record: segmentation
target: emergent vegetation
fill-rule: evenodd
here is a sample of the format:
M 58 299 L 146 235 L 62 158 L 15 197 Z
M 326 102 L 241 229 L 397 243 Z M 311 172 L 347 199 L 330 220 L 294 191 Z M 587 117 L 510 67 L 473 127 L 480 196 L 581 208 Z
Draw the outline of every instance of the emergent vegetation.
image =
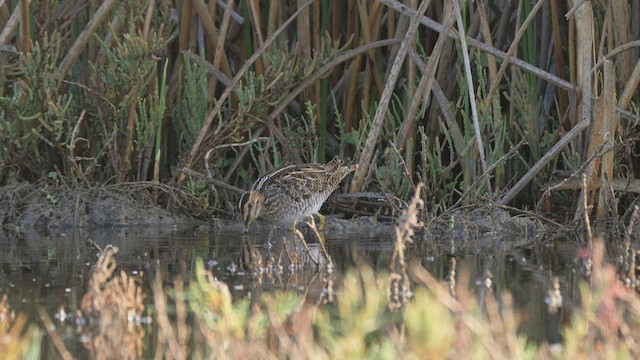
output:
M 635 146 L 640 68 L 637 64 L 640 30 L 631 17 L 639 2 L 601 1 L 573 4 L 554 1 L 538 1 L 533 7 L 527 1 L 469 2 L 421 2 L 418 10 L 394 0 L 370 1 L 227 2 L 195 0 L 176 3 L 110 0 L 100 3 L 59 1 L 4 3 L 0 8 L 0 185 L 13 181 L 63 177 L 67 182 L 168 184 L 199 196 L 208 191 L 207 201 L 179 202 L 196 215 L 216 214 L 236 198 L 235 190 L 245 187 L 260 174 L 285 163 L 322 162 L 337 154 L 361 165 L 348 184 L 348 191 L 382 191 L 407 200 L 419 181 L 425 182 L 427 206 L 436 213 L 481 199 L 552 210 L 553 206 L 576 206 L 575 217 L 581 215 L 579 173 L 586 173 L 590 204 L 597 204 L 599 218 L 617 214 L 617 206 L 631 202 L 623 193 L 637 191 Z M 555 171 L 564 171 L 562 183 L 554 182 Z M 607 188 L 621 192 L 616 204 Z M 156 194 L 154 200 L 164 204 L 170 199 Z M 211 188 L 205 190 L 202 175 L 206 175 Z

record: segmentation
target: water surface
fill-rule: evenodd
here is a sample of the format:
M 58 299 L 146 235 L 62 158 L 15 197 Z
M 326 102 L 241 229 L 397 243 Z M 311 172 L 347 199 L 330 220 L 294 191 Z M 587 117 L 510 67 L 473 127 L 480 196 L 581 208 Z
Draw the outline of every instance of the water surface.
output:
M 280 290 L 304 295 L 311 302 L 319 301 L 330 277 L 336 291 L 340 288 L 341 277 L 350 266 L 367 265 L 382 271 L 388 269 L 391 259 L 393 239 L 391 234 L 372 237 L 355 235 L 329 236 L 325 239 L 327 251 L 333 260 L 333 273 L 316 272 L 307 255 L 304 270 L 290 271 L 283 241 L 292 248 L 294 240 L 291 233 L 279 234 L 268 241 L 266 234 L 242 235 L 234 230 L 225 231 L 197 228 L 111 228 L 93 232 L 73 231 L 46 236 L 29 233 L 12 236 L 0 233 L 0 293 L 8 296 L 9 304 L 16 313 L 25 311 L 31 322 L 42 324 L 37 310 L 42 307 L 55 322 L 65 343 L 72 353 L 81 356 L 86 355 L 81 334 L 77 334 L 75 314 L 86 291 L 89 277 L 98 257 L 89 240 L 103 248 L 109 244 L 119 248 L 116 258 L 120 269 L 139 280 L 151 302 L 151 281 L 159 270 L 168 285 L 178 274 L 187 280 L 192 276 L 196 259 L 201 257 L 217 278 L 227 283 L 234 298 L 258 297 L 261 292 Z M 417 236 L 416 245 L 407 250 L 410 261 L 419 263 L 437 278 L 447 282 L 452 271 L 469 274 L 469 283 L 455 286 L 468 286 L 481 302 L 489 290 L 499 294 L 507 290 L 513 294 L 515 305 L 522 315 L 521 331 L 534 341 L 558 341 L 558 323 L 564 316 L 549 314 L 545 301 L 554 277 L 558 277 L 566 309 L 577 300 L 577 281 L 581 276 L 582 263 L 577 256 L 577 246 L 571 241 L 544 241 L 507 252 L 490 250 L 456 249 L 452 253 L 450 243 L 425 243 Z M 322 252 L 319 244 L 308 234 L 310 254 L 317 257 Z M 249 253 L 260 258 L 261 267 L 252 269 L 247 261 Z M 44 351 L 57 352 L 45 335 Z

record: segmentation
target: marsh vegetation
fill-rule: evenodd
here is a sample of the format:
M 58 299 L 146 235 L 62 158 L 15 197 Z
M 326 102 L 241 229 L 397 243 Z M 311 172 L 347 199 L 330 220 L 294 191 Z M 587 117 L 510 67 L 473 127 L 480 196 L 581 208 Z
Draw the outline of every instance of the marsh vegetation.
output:
M 360 265 L 344 278 L 354 285 L 338 292 L 334 305 L 309 309 L 303 298 L 288 293 L 269 295 L 249 309 L 246 302 L 232 302 L 227 287 L 194 261 L 189 280 L 148 278 L 154 287 L 143 292 L 127 273 L 116 272 L 117 254 L 105 249 L 88 282 L 82 311 L 99 324 L 123 324 L 133 339 L 138 339 L 133 318 L 119 318 L 122 314 L 135 315 L 152 305 L 159 327 L 154 339 L 155 351 L 170 358 L 205 357 L 226 349 L 229 357 L 243 357 L 243 350 L 278 357 L 386 357 L 430 355 L 456 358 L 472 354 L 507 358 L 545 356 L 550 348 L 522 336 L 509 294 L 499 294 L 480 304 L 462 288 L 455 291 L 408 259 L 417 246 L 430 246 L 424 237 L 412 236 L 434 224 L 456 229 L 459 213 L 482 206 L 524 216 L 553 230 L 576 230 L 590 269 L 580 286 L 580 302 L 564 329 L 562 357 L 594 353 L 604 356 L 638 355 L 636 276 L 636 195 L 640 190 L 637 150 L 640 70 L 640 1 L 490 1 L 458 2 L 375 0 L 325 1 L 137 1 L 0 1 L 0 186 L 22 189 L 1 197 L 0 225 L 13 236 L 23 234 L 27 200 L 39 196 L 41 217 L 60 207 L 75 209 L 66 222 L 88 216 L 90 204 L 111 186 L 132 199 L 207 221 L 237 219 L 235 205 L 240 195 L 258 176 L 289 163 L 324 162 L 336 155 L 359 166 L 330 201 L 330 208 L 348 216 L 373 216 L 394 225 L 393 255 L 382 274 Z M 51 338 L 62 357 L 67 357 L 44 313 L 40 320 L 11 315 L 11 295 L 0 303 L 1 350 L 19 357 L 38 357 L 43 336 Z M 98 332 L 95 347 L 114 345 L 111 334 Z M 58 198 L 62 188 L 77 191 L 73 201 Z M 132 358 L 140 355 L 139 343 L 130 346 Z M 24 182 L 36 184 L 36 192 L 24 191 Z M 605 227 L 606 236 L 591 231 Z M 613 260 L 615 272 L 602 257 Z M 115 299 L 129 302 L 109 305 Z

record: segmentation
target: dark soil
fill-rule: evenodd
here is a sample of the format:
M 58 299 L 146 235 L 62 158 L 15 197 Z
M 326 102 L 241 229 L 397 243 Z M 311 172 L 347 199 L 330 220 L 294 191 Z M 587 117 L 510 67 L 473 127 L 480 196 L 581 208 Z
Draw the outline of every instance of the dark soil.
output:
M 83 228 L 115 227 L 122 226 L 147 225 L 179 225 L 200 224 L 204 223 L 186 216 L 170 212 L 151 203 L 148 197 L 135 192 L 130 189 L 110 187 L 92 187 L 81 185 L 70 187 L 22 183 L 0 187 L 0 227 L 7 229 L 32 229 L 38 231 L 78 227 Z
M 500 252 L 509 251 L 531 244 L 540 238 L 545 232 L 545 228 L 540 221 L 527 217 L 512 216 L 506 211 L 488 206 L 488 207 L 477 208 L 467 212 L 457 212 L 449 216 L 435 219 L 426 226 L 426 230 L 422 233 L 424 242 L 435 242 L 447 239 L 450 244 L 458 248 L 474 249 L 478 251 L 483 250 L 492 250 Z M 455 238 L 455 242 L 450 241 Z

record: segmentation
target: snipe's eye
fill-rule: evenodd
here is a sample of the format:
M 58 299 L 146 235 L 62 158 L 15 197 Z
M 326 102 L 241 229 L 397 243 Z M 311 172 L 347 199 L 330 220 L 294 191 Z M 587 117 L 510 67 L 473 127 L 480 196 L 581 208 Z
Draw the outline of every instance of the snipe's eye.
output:
M 253 205 L 252 203 L 248 203 L 247 205 L 250 209 Z

